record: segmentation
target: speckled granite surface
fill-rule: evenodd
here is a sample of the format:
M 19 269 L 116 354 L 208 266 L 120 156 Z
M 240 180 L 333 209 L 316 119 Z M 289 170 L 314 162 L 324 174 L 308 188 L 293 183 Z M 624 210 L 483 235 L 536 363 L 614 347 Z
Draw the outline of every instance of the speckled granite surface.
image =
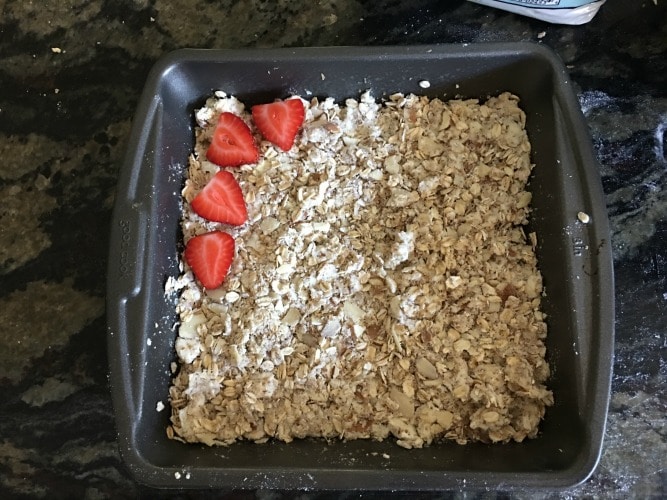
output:
M 617 287 L 616 358 L 607 434 L 600 466 L 588 482 L 563 494 L 539 493 L 538 497 L 664 498 L 667 494 L 666 380 L 667 366 L 667 2 L 609 0 L 589 26 L 557 27 L 462 1 L 272 1 L 107 0 L 0 0 L 0 325 L 0 394 L 0 498 L 187 498 L 188 493 L 152 491 L 133 482 L 119 460 L 107 376 L 104 305 L 107 244 L 115 184 L 135 106 L 149 68 L 161 54 L 183 46 L 226 48 L 331 45 L 365 45 L 534 40 L 554 48 L 568 66 L 589 124 L 600 164 L 611 222 Z M 450 493 L 420 497 L 509 498 L 505 493 Z M 273 492 L 247 492 L 243 498 L 283 498 L 291 495 Z M 359 494 L 331 494 L 324 498 L 352 497 Z M 511 497 L 536 497 L 518 492 Z

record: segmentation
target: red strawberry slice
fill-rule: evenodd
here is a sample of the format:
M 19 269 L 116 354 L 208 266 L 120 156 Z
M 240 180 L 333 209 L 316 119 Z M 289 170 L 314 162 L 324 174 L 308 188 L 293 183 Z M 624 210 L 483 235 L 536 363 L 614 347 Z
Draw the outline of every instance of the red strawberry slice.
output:
M 282 101 L 277 101 L 272 103 L 257 105 L 252 107 L 252 115 L 255 124 L 263 136 L 272 143 L 281 149 L 287 151 L 293 146 L 295 138 L 304 120 L 305 114 L 304 106 L 300 99 L 295 98 Z
M 200 216 L 211 221 L 226 223 L 234 225 L 240 225 L 246 222 L 248 218 L 247 210 L 242 191 L 239 185 L 231 172 L 222 170 L 217 173 L 195 197 L 191 203 L 192 209 Z
M 229 112 L 224 112 L 220 114 L 218 122 L 214 131 L 212 141 L 206 153 L 206 156 L 208 160 L 220 166 L 238 166 L 250 163 L 255 163 L 259 157 L 259 153 L 252 134 L 249 128 L 241 118 Z
M 218 288 L 223 283 L 232 261 L 235 251 L 235 243 L 233 237 L 227 233 L 219 231 L 215 231 L 193 237 L 187 242 L 184 254 L 184 258 L 197 278 L 205 288 L 210 289 Z

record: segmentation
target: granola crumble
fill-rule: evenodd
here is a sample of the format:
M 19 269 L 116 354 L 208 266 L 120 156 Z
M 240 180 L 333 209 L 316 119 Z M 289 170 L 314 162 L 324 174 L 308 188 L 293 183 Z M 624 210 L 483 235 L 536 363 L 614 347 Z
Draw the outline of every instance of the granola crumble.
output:
M 540 307 L 542 283 L 534 251 L 535 234 L 523 234 L 532 195 L 525 188 L 532 168 L 524 115 L 515 96 L 505 93 L 486 101 L 429 99 L 422 96 L 396 94 L 379 104 L 367 93 L 338 105 L 333 99 L 304 101 L 307 119 L 294 147 L 285 153 L 262 141 L 260 162 L 232 170 L 242 188 L 248 206 L 249 222 L 238 228 L 223 227 L 237 240 L 237 255 L 222 288 L 203 291 L 184 262 L 182 275 L 168 283 L 168 289 L 178 292 L 179 330 L 176 345 L 179 366 L 170 389 L 171 439 L 225 446 L 241 438 L 262 443 L 273 437 L 287 442 L 308 436 L 345 439 L 394 437 L 405 448 L 422 447 L 444 437 L 462 444 L 471 441 L 504 442 L 534 437 L 552 395 L 544 384 L 550 372 L 545 358 L 546 325 Z M 219 91 L 197 113 L 196 145 L 183 191 L 182 231 L 185 239 L 221 226 L 198 217 L 188 204 L 218 168 L 204 158 L 218 113 L 236 112 L 252 126 L 243 103 Z

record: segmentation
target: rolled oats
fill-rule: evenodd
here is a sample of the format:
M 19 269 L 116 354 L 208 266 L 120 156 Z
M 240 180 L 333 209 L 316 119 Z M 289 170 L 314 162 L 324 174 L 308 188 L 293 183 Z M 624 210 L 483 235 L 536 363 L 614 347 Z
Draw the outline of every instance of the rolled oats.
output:
M 219 290 L 202 290 L 183 261 L 181 277 L 168 280 L 168 292 L 178 291 L 179 332 L 175 343 L 179 369 L 172 368 L 170 439 L 224 446 L 242 438 L 262 443 L 273 437 L 287 442 L 304 437 L 384 439 L 392 436 L 405 448 L 423 447 L 437 440 L 504 442 L 534 437 L 552 395 L 545 385 L 550 370 L 544 359 L 546 328 L 540 306 L 542 283 L 535 256 L 536 235 L 524 233 L 532 197 L 525 187 L 532 168 L 524 115 L 515 96 L 505 93 L 481 103 L 472 99 L 447 101 L 397 93 L 378 104 L 367 92 L 340 105 L 331 98 L 306 102 L 306 121 L 293 149 L 285 153 L 262 141 L 260 162 L 232 170 L 241 185 L 248 207 L 249 223 L 235 229 L 203 220 L 191 211 L 189 203 L 218 168 L 204 158 L 218 114 L 228 110 L 252 123 L 242 102 L 219 91 L 196 114 L 196 142 L 182 194 L 184 200 L 181 226 L 184 239 L 218 228 L 233 234 L 238 252 L 225 282 Z

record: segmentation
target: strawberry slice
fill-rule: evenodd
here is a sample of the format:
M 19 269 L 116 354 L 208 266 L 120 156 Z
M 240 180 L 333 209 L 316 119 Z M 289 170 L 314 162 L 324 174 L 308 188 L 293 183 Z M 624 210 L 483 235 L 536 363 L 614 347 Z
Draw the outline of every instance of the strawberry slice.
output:
M 212 141 L 206 153 L 206 156 L 208 160 L 220 166 L 238 166 L 250 163 L 255 163 L 259 157 L 259 152 L 254 140 L 252 133 L 247 125 L 240 117 L 228 112 L 224 112 L 220 114 L 218 122 L 214 131 Z
M 218 288 L 223 283 L 232 261 L 235 251 L 235 242 L 232 236 L 227 233 L 219 231 L 214 231 L 193 237 L 187 242 L 184 254 L 184 258 L 197 278 L 205 288 L 210 289 Z
M 206 185 L 195 197 L 191 203 L 192 209 L 200 216 L 211 221 L 226 223 L 234 225 L 240 225 L 246 222 L 248 218 L 247 210 L 242 191 L 233 174 L 229 171 L 221 170 L 216 173 Z
M 304 106 L 300 99 L 295 98 L 282 101 L 277 101 L 272 103 L 257 105 L 252 107 L 252 115 L 255 124 L 263 136 L 272 143 L 284 151 L 288 151 L 293 146 L 295 138 L 304 120 L 305 114 Z

